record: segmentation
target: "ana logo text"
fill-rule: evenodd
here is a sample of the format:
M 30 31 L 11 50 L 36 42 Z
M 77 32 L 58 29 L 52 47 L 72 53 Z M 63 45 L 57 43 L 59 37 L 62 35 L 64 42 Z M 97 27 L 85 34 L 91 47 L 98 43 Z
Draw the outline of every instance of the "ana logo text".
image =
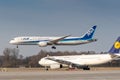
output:
M 88 36 L 92 35 L 90 34 L 93 33 L 94 29 L 92 27 L 87 33 Z

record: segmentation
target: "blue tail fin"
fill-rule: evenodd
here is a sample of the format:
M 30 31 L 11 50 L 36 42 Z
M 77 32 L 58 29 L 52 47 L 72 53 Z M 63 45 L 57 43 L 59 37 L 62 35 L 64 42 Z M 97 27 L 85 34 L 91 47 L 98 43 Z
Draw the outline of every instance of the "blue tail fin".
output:
M 92 26 L 94 27 L 90 28 L 91 29 L 87 31 L 82 37 L 82 39 L 91 39 L 93 36 L 97 26 Z
M 118 37 L 118 38 L 115 42 L 112 47 L 109 51 L 109 53 L 115 54 L 113 53 L 119 53 L 120 49 L 120 37 Z

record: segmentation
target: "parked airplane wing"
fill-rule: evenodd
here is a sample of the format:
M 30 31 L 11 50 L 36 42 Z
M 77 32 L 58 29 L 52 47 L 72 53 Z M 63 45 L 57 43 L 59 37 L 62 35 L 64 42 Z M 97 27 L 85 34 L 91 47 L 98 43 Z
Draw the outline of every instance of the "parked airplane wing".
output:
M 110 54 L 113 60 L 120 60 L 120 55 Z
M 115 60 L 120 60 L 120 58 L 114 58 L 116 59 L 112 59 Z
M 82 68 L 82 65 L 80 65 L 75 63 L 69 62 L 71 61 L 66 61 L 61 59 L 49 58 L 49 57 L 46 59 L 50 60 L 55 61 L 61 64 L 65 64 L 70 66 L 73 67 Z
M 49 42 L 47 43 L 54 44 L 58 42 L 58 41 L 62 40 L 67 37 L 72 36 L 70 35 L 66 35 L 68 36 L 64 36 L 54 40 L 52 40 Z

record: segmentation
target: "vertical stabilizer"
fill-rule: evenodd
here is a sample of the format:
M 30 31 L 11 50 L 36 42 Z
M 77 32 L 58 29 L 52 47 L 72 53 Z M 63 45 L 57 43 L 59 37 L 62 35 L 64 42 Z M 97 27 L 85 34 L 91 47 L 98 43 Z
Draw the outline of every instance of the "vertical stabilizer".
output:
M 120 49 L 120 37 L 117 38 L 117 39 L 110 50 L 109 49 L 109 53 L 114 53 L 112 54 L 116 53 L 119 53 Z
M 94 27 L 90 28 L 91 29 L 87 31 L 82 37 L 82 39 L 91 39 L 93 36 L 97 26 L 92 26 Z

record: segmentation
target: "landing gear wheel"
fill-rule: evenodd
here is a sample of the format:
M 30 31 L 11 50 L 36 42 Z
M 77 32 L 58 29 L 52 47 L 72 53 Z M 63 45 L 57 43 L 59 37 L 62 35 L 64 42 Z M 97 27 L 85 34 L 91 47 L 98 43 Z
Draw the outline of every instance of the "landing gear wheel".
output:
M 56 47 L 54 46 L 52 46 L 52 49 L 56 49 Z
M 84 67 L 83 70 L 89 70 L 91 69 L 87 66 L 88 67 Z
M 18 48 L 18 45 L 15 47 Z
M 48 67 L 46 66 L 45 65 L 45 70 L 48 71 Z
M 48 68 L 46 68 L 46 71 L 48 71 Z

